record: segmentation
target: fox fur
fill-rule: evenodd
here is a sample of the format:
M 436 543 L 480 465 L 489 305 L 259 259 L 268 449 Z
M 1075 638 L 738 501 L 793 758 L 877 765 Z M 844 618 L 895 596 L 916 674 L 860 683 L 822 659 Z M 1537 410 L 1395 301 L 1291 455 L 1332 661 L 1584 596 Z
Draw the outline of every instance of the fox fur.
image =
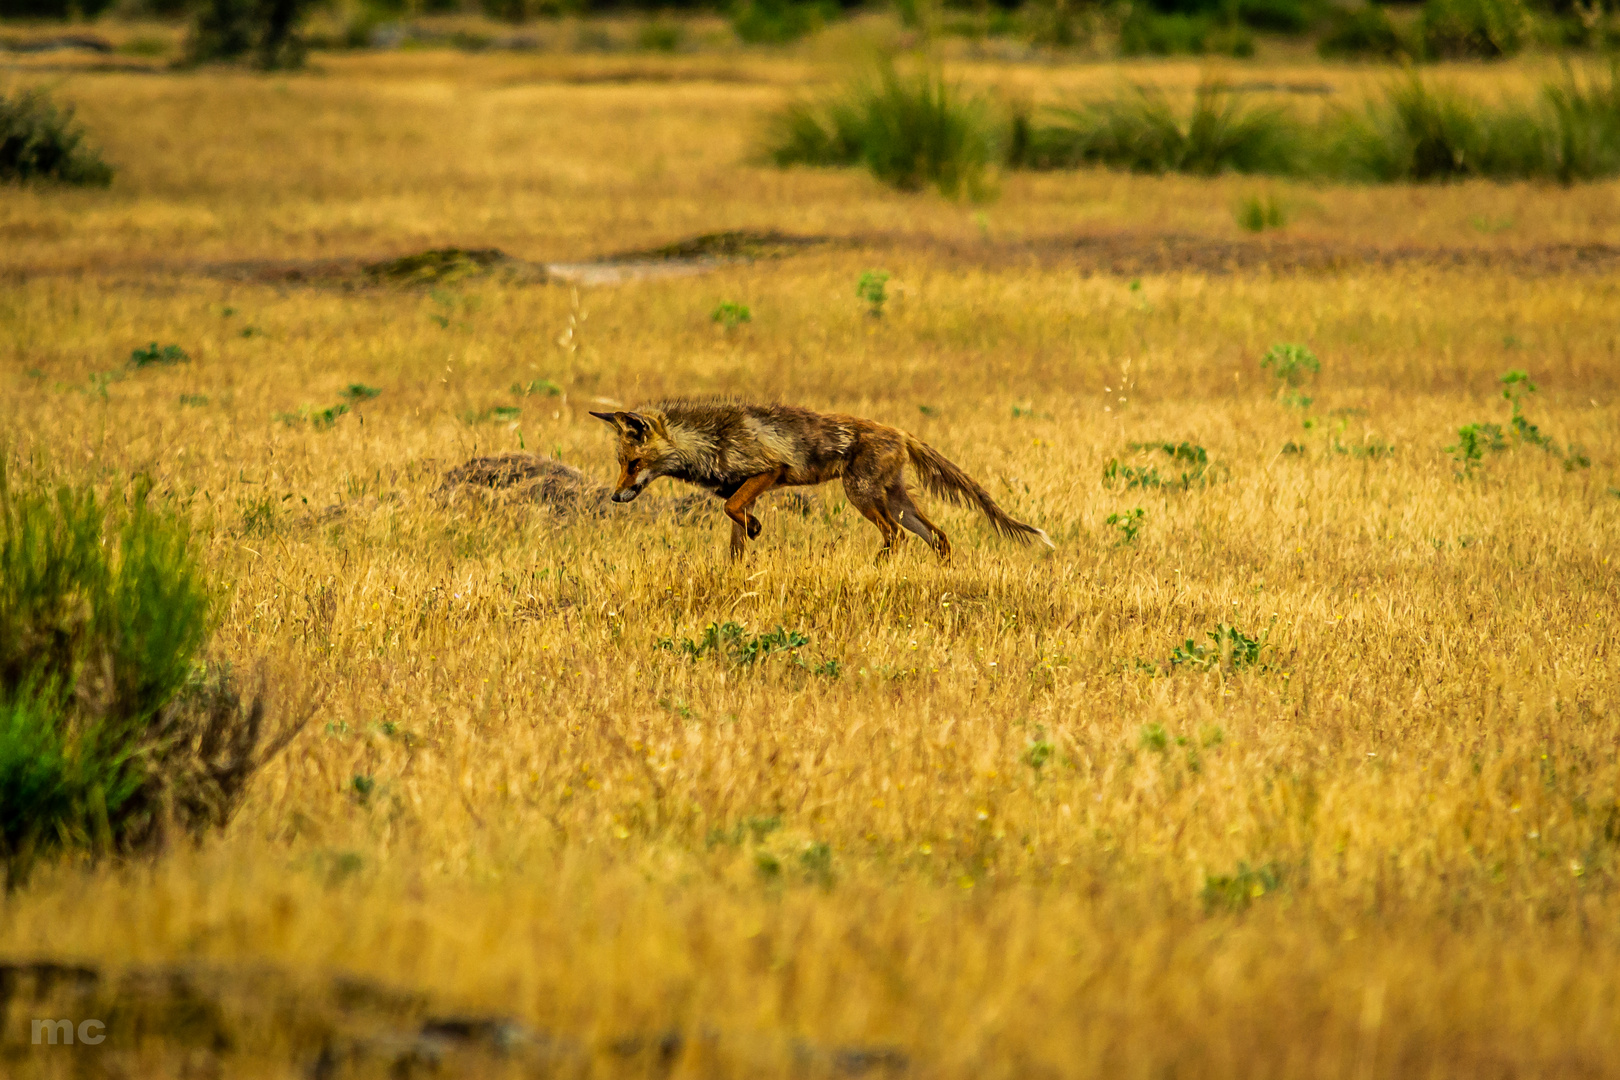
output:
M 905 485 L 903 470 L 909 463 L 926 491 L 950 502 L 980 509 L 997 533 L 1025 544 L 1035 540 L 1054 546 L 1044 531 L 1014 519 L 999 507 L 984 488 L 936 450 L 900 429 L 850 415 L 818 413 L 804 408 L 725 401 L 670 400 L 632 411 L 591 413 L 617 429 L 620 474 L 612 500 L 629 503 L 654 479 L 665 476 L 694 484 L 725 500 L 725 513 L 732 522 L 731 555 L 736 559 L 763 528 L 749 510 L 759 495 L 778 487 L 815 485 L 841 478 L 848 499 L 883 535 L 878 560 L 886 558 L 906 529 L 930 544 L 942 562 L 951 556 L 947 535 L 917 507 Z

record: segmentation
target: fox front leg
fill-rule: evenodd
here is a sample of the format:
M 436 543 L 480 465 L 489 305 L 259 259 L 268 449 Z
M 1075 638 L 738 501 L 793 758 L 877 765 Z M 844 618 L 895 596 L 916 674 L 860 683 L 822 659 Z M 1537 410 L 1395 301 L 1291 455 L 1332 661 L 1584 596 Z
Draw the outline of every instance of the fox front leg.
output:
M 758 496 L 775 485 L 782 475 L 781 469 L 752 476 L 745 481 L 725 503 L 725 512 L 733 524 L 731 552 L 733 558 L 739 558 L 744 552 L 747 540 L 757 538 L 762 531 L 762 524 L 748 511 Z

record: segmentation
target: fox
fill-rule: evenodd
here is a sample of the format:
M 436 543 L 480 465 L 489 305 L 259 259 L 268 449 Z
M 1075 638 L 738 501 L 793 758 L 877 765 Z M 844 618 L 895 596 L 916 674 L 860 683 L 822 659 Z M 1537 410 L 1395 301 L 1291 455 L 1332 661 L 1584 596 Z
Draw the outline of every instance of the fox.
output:
M 998 534 L 1026 545 L 1038 540 L 1049 548 L 1055 547 L 1045 531 L 1010 517 L 979 483 L 933 448 L 901 429 L 859 417 L 779 404 L 753 404 L 735 400 L 662 400 L 634 411 L 590 412 L 616 429 L 620 474 L 611 500 L 628 504 L 659 476 L 685 481 L 724 499 L 724 512 L 731 522 L 730 556 L 737 561 L 764 528 L 750 510 L 758 497 L 775 488 L 818 485 L 840 478 L 849 501 L 882 535 L 875 561 L 883 563 L 908 531 L 928 543 L 943 564 L 953 553 L 948 536 L 918 508 L 906 486 L 903 469 L 909 464 L 925 490 L 952 503 L 979 509 Z

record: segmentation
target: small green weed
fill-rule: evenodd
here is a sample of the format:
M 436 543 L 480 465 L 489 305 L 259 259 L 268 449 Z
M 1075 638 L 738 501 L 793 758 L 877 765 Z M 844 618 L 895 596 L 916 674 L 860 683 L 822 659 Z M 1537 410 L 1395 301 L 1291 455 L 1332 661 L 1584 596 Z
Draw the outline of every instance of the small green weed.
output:
M 656 647 L 696 660 L 710 655 L 723 655 L 736 665 L 749 666 L 777 652 L 791 652 L 811 643 L 809 637 L 797 631 L 788 631 L 780 625 L 771 631 L 751 635 L 744 624 L 728 621 L 722 624 L 709 623 L 697 638 L 676 639 L 669 636 L 658 640 Z
M 350 411 L 349 405 L 341 403 L 324 409 L 313 412 L 308 416 L 313 430 L 327 430 L 334 426 L 339 418 Z
M 881 318 L 888 297 L 886 285 L 892 275 L 882 270 L 870 270 L 861 275 L 856 288 L 856 296 L 868 304 L 867 314 L 873 318 Z
M 1173 443 L 1167 442 L 1128 443 L 1128 449 L 1140 453 L 1159 452 L 1171 458 L 1171 467 L 1180 466 L 1179 474 L 1163 475 L 1153 465 L 1126 465 L 1112 458 L 1105 464 L 1103 476 L 1104 486 L 1111 488 L 1123 483 L 1125 489 L 1156 489 L 1189 490 L 1192 486 L 1204 486 L 1213 479 L 1212 467 L 1204 447 L 1188 442 Z
M 179 396 L 179 403 L 183 406 L 199 407 L 208 405 L 210 401 L 209 397 L 205 395 L 189 394 L 183 394 Z
M 560 396 L 563 392 L 562 387 L 551 380 L 542 378 L 529 381 L 525 384 L 520 382 L 512 384 L 511 393 L 515 396 Z
M 190 357 L 177 343 L 160 346 L 154 341 L 144 348 L 137 348 L 132 351 L 129 360 L 130 366 L 138 369 L 156 365 L 172 365 L 189 361 Z
M 1261 369 L 1270 371 L 1278 380 L 1277 397 L 1286 406 L 1308 409 L 1314 399 L 1300 393 L 1299 388 L 1307 379 L 1320 373 L 1320 362 L 1314 353 L 1304 345 L 1292 343 L 1273 344 L 1260 361 Z
M 1556 440 L 1543 434 L 1524 414 L 1523 402 L 1538 389 L 1524 370 L 1510 370 L 1498 378 L 1503 387 L 1501 395 L 1511 405 L 1506 432 L 1499 424 L 1484 422 L 1464 425 L 1458 429 L 1457 442 L 1445 448 L 1459 467 L 1459 475 L 1471 475 L 1481 464 L 1487 452 L 1496 453 L 1527 444 L 1537 446 L 1561 460 L 1567 472 L 1590 467 L 1590 459 L 1577 446 L 1560 447 Z
M 1259 665 L 1264 650 L 1268 648 L 1269 630 L 1264 631 L 1257 637 L 1251 637 L 1232 624 L 1221 623 L 1206 635 L 1211 644 L 1205 645 L 1190 638 L 1173 650 L 1169 662 L 1172 668 L 1183 666 L 1198 670 L 1234 670 Z
M 1106 519 L 1106 524 L 1115 528 L 1121 536 L 1119 544 L 1128 544 L 1134 541 L 1141 527 L 1145 512 L 1140 506 L 1128 511 L 1110 514 Z
M 316 410 L 309 406 L 301 406 L 295 411 L 274 413 L 272 419 L 293 428 L 308 422 L 314 430 L 322 431 L 331 429 L 341 417 L 350 411 L 350 406 L 345 403 L 339 403 L 325 409 Z
M 239 497 L 236 502 L 240 518 L 237 535 L 248 537 L 274 536 L 280 526 L 282 515 L 282 504 L 292 498 L 290 494 L 278 499 L 270 493 L 266 492 L 257 497 Z
M 339 393 L 342 398 L 354 403 L 374 399 L 381 394 L 381 390 L 362 383 L 353 383 Z
M 515 406 L 497 405 L 484 410 L 465 410 L 460 417 L 463 422 L 469 425 L 474 425 L 486 422 L 515 422 L 521 415 L 521 409 Z
M 711 314 L 711 321 L 722 325 L 725 330 L 732 330 L 745 323 L 752 322 L 751 309 L 745 305 L 727 301 L 719 304 Z
M 1026 747 L 1022 760 L 1032 768 L 1039 772 L 1052 757 L 1055 752 L 1054 744 L 1048 740 L 1045 728 L 1037 727 L 1035 738 L 1031 739 Z
M 1480 464 L 1486 452 L 1499 452 L 1507 449 L 1508 445 L 1502 434 L 1500 426 L 1493 423 L 1466 424 L 1458 429 L 1458 442 L 1446 448 L 1446 452 L 1452 455 L 1465 473 L 1470 472 Z
M 109 397 L 108 390 L 109 386 L 124 379 L 127 373 L 121 369 L 105 372 L 92 372 L 89 377 L 89 385 L 87 393 L 106 401 Z
M 1206 875 L 1202 896 L 1206 911 L 1224 910 L 1237 911 L 1245 909 L 1254 901 L 1280 888 L 1283 882 L 1281 868 L 1272 861 L 1257 867 L 1251 867 L 1245 862 L 1239 862 L 1236 872 L 1225 875 Z
M 1239 226 L 1249 232 L 1259 233 L 1271 229 L 1281 229 L 1288 223 L 1290 215 L 1287 207 L 1272 195 L 1252 196 L 1242 200 L 1234 209 L 1234 216 Z
M 799 854 L 799 866 L 807 881 L 825 888 L 830 888 L 834 882 L 831 847 L 824 842 L 812 842 L 806 844 Z

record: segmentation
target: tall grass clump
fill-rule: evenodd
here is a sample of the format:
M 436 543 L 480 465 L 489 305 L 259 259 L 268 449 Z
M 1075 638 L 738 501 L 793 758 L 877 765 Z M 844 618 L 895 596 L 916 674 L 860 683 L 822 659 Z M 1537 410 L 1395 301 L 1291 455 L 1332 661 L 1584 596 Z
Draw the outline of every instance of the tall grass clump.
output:
M 1596 79 L 1584 82 L 1567 67 L 1562 82 L 1547 84 L 1543 90 L 1544 108 L 1551 121 L 1548 131 L 1551 138 L 1543 142 L 1549 151 L 1553 174 L 1562 184 L 1620 176 L 1620 60 L 1611 63 L 1606 84 Z
M 259 700 L 244 709 L 227 671 L 202 667 L 197 660 L 213 629 L 215 593 L 199 566 L 187 525 L 176 515 L 152 504 L 146 484 L 137 484 L 105 501 L 88 485 L 15 484 L 0 467 L 0 868 L 10 886 L 21 880 L 37 857 L 61 850 L 130 851 L 162 844 L 171 826 L 193 831 L 225 823 L 264 753 L 260 745 L 264 706 Z
M 1417 26 L 1426 52 L 1433 57 L 1453 59 L 1471 58 L 1494 59 L 1509 57 L 1521 51 L 1530 38 L 1533 20 L 1523 0 L 1426 0 Z
M 1327 126 L 1338 125 L 1337 133 L 1324 132 L 1323 141 L 1334 145 L 1326 154 L 1336 160 L 1336 170 L 1350 178 L 1386 182 L 1446 181 L 1474 177 L 1502 180 L 1547 179 L 1566 184 L 1620 175 L 1620 65 L 1615 65 L 1605 79 L 1584 80 L 1568 69 L 1561 81 L 1546 83 L 1536 101 L 1488 104 L 1452 89 L 1432 85 L 1415 76 L 1390 86 L 1360 114 L 1344 113 Z
M 1158 12 L 1137 4 L 1120 24 L 1119 45 L 1121 54 L 1127 56 L 1155 55 L 1159 56 L 1216 54 L 1243 57 L 1253 56 L 1255 46 L 1253 34 L 1244 26 L 1218 19 L 1211 13 Z
M 1183 173 L 1208 176 L 1229 172 L 1379 183 L 1442 182 L 1472 178 L 1555 181 L 1566 184 L 1620 175 L 1620 66 L 1617 62 L 1605 77 L 1585 78 L 1567 68 L 1561 80 L 1547 82 L 1535 99 L 1488 102 L 1415 75 L 1391 84 L 1359 110 L 1339 109 L 1308 125 L 1282 105 L 1251 105 L 1214 83 L 1200 86 L 1189 109 L 1181 110 L 1162 91 L 1146 87 L 1065 109 L 1051 109 L 1048 122 L 1035 122 L 1027 111 L 1013 115 L 1006 144 L 1008 167 L 1054 169 L 1099 165 L 1150 174 Z
M 837 18 L 840 10 L 837 4 L 829 2 L 807 2 L 803 0 L 747 0 L 736 7 L 731 19 L 732 29 L 739 39 L 750 44 L 784 45 L 796 41 L 813 33 Z
M 303 67 L 308 46 L 298 32 L 312 5 L 310 0 L 205 0 L 198 6 L 186 47 L 187 57 L 193 63 L 228 62 L 247 60 L 262 70 L 283 70 Z
M 1391 19 L 1381 6 L 1370 3 L 1357 8 L 1335 8 L 1329 16 L 1325 31 L 1318 44 L 1318 54 L 1325 58 L 1360 58 L 1393 60 L 1414 51 L 1402 38 Z
M 0 94 L 0 182 L 49 181 L 75 185 L 106 186 L 112 179 L 113 171 L 95 148 L 86 142 L 84 128 L 74 123 L 72 106 L 57 106 L 43 90 L 27 90 L 14 95 Z
M 996 155 L 997 141 L 988 106 L 981 98 L 966 96 L 934 68 L 907 73 L 884 61 L 823 99 L 793 102 L 770 118 L 763 144 L 764 156 L 777 165 L 862 166 L 883 182 L 902 191 L 917 191 L 932 186 L 948 197 L 982 198 L 989 192 L 988 171 Z
M 1143 87 L 1071 109 L 1055 110 L 1056 122 L 1032 131 L 1023 164 L 1035 168 L 1059 168 L 1096 164 L 1145 173 L 1183 173 L 1211 176 L 1227 172 L 1285 174 L 1300 171 L 1304 129 L 1281 105 L 1249 105 L 1216 82 L 1200 85 L 1189 110 L 1179 110 L 1161 90 Z

